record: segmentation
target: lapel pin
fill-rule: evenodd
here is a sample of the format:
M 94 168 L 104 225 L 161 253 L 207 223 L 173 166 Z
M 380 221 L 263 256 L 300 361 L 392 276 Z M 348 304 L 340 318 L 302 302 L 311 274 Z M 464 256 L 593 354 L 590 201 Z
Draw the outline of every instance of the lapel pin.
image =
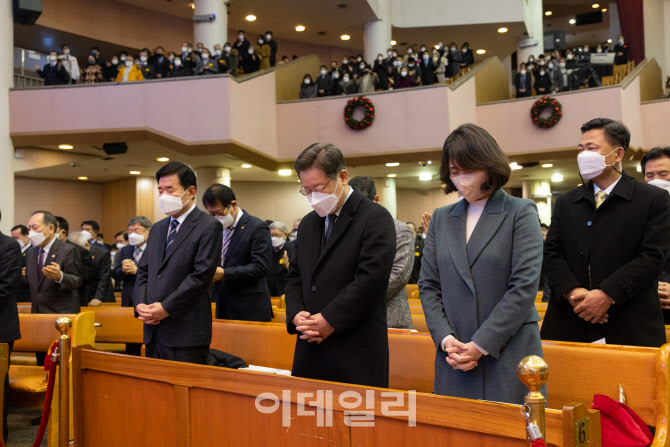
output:
M 239 229 L 243 230 L 245 227 L 243 226 Z

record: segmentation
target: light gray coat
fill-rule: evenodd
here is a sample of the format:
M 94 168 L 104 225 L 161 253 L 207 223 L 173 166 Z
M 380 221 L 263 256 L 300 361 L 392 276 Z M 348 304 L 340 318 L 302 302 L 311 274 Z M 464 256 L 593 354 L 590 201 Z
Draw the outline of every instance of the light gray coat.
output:
M 413 328 L 411 315 L 406 288 L 407 283 L 412 272 L 414 260 L 414 236 L 412 231 L 406 223 L 394 219 L 396 234 L 396 252 L 387 290 L 387 324 L 389 328 L 411 329 Z
M 443 395 L 521 404 L 528 389 L 517 378 L 516 366 L 523 357 L 531 354 L 542 356 L 542 348 L 538 326 L 539 316 L 534 306 L 542 263 L 543 243 L 536 206 L 532 201 L 512 197 L 500 190 L 491 195 L 466 246 L 467 201 L 462 200 L 455 204 L 437 209 L 432 216 L 425 245 L 419 283 L 420 295 L 428 327 L 436 347 L 434 393 Z M 440 343 L 447 334 L 452 334 L 462 343 L 473 341 L 490 354 L 480 358 L 478 367 L 466 372 L 453 369 L 446 361 L 447 354 L 441 348 Z

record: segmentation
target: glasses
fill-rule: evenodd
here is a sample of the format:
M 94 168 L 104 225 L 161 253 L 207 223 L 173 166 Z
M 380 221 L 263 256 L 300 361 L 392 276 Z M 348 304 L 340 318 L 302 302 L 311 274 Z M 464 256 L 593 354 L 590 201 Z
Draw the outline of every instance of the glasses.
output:
M 316 192 L 323 193 L 328 185 L 333 179 L 332 178 L 323 186 L 317 187 L 313 190 L 306 190 L 304 187 L 300 189 L 300 193 L 304 196 L 309 196 L 314 192 Z

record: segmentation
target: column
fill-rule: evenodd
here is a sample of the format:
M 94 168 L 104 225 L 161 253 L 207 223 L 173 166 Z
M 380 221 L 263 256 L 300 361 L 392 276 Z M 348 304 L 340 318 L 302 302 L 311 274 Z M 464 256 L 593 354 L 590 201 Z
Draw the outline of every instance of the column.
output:
M 610 2 L 608 6 L 607 5 L 608 10 L 606 14 L 609 14 L 609 36 L 612 40 L 611 48 L 613 49 L 613 46 L 617 44 L 618 37 L 621 33 L 621 27 L 619 17 L 617 4 L 614 2 Z
M 532 181 L 522 181 L 522 197 L 525 199 L 533 200 L 536 204 L 540 221 L 548 226 L 551 222 L 552 206 L 552 202 L 551 181 L 547 180 L 541 181 L 534 180 Z
M 391 47 L 392 32 L 391 13 L 391 6 L 389 0 L 378 0 L 377 5 L 378 9 L 377 13 L 379 20 L 368 22 L 364 24 L 364 57 L 367 62 L 372 64 L 379 53 L 386 57 L 386 50 Z
M 386 178 L 384 181 L 384 188 L 383 195 L 384 199 L 382 204 L 389 212 L 394 219 L 397 218 L 397 210 L 396 187 L 396 183 L 394 178 Z
M 644 35 L 644 52 L 645 58 L 649 59 L 654 58 L 661 69 L 662 74 L 663 88 L 665 85 L 666 76 L 670 75 L 670 44 L 666 43 L 670 33 L 670 0 L 645 0 L 643 5 Z M 624 38 L 631 42 L 631 37 L 624 35 Z M 618 37 L 612 36 L 613 40 Z
M 194 22 L 194 39 L 193 44 L 195 48 L 196 42 L 201 42 L 212 52 L 215 44 L 223 45 L 227 40 L 227 24 L 228 20 L 227 13 L 227 9 L 224 0 L 194 0 L 195 7 L 194 11 L 194 15 L 206 15 L 215 14 L 215 20 L 203 22 Z
M 226 168 L 206 167 L 201 168 L 196 168 L 197 184 L 200 197 L 208 187 L 215 183 L 219 183 L 230 187 L 230 179 L 231 181 L 230 169 Z
M 15 205 L 14 178 L 14 147 L 9 135 L 10 131 L 9 124 L 9 99 L 8 90 L 13 87 L 13 63 L 7 63 L 0 67 L 0 111 L 0 190 L 2 194 L 0 200 L 0 210 L 1 214 L 0 229 L 6 234 L 10 234 L 10 230 L 14 225 Z M 13 54 L 14 41 L 13 36 L 14 29 L 12 9 L 12 2 L 2 2 L 0 8 L 0 48 L 5 48 L 1 52 L 6 55 Z
M 525 12 L 525 22 L 528 36 L 522 39 L 517 42 L 517 64 L 527 61 L 529 56 L 533 55 L 537 58 L 538 55 L 544 53 L 543 20 L 543 5 L 542 0 L 529 0 L 524 4 Z M 529 46 L 528 43 L 535 40 L 537 43 Z M 518 66 L 513 68 L 518 71 Z

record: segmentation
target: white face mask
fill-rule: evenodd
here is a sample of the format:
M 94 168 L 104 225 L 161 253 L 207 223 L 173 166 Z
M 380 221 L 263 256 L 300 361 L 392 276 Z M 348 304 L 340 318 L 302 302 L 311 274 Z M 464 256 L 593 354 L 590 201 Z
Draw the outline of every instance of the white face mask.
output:
M 402 71 L 401 74 L 402 77 L 406 77 L 407 76 L 407 72 L 406 71 Z
M 87 242 L 91 240 L 92 238 L 92 234 L 86 230 L 82 230 L 84 231 L 81 231 L 81 235 L 84 237 Z
M 267 40 L 271 40 L 272 39 L 272 35 L 268 34 L 266 34 L 266 38 Z
M 271 237 L 273 247 L 277 248 L 282 246 L 284 244 L 285 240 L 284 238 L 280 237 Z
M 147 57 L 145 56 L 140 56 L 140 60 L 141 62 L 145 62 L 147 61 Z
M 114 65 L 118 65 L 119 61 L 118 59 L 112 59 L 112 64 Z
M 118 250 L 121 250 L 124 246 L 125 248 L 126 244 L 120 243 L 116 243 L 116 246 Z
M 222 52 L 220 49 L 216 49 L 215 52 L 216 55 L 219 56 L 223 53 Z
M 619 39 L 618 42 L 621 46 L 622 45 L 624 44 L 624 40 L 623 39 Z
M 559 63 L 559 67 L 562 68 L 563 68 L 567 65 L 563 62 L 561 63 Z
M 324 69 L 320 70 L 321 75 L 324 76 L 325 76 L 327 72 L 325 71 L 327 70 Z
M 202 58 L 203 60 L 207 60 L 209 58 L 209 54 L 205 53 L 202 53 Z
M 421 234 L 421 239 L 424 240 L 426 239 L 426 234 L 424 233 Z
M 223 216 L 215 216 L 217 220 L 221 223 L 224 229 L 228 229 L 233 225 L 234 221 L 234 219 L 231 210 L 227 215 Z
M 310 79 L 306 79 L 303 81 L 305 85 L 309 85 L 311 83 Z
M 348 76 L 344 76 L 343 78 L 343 82 L 349 82 L 349 78 Z
M 544 76 L 545 75 L 545 71 L 541 71 L 539 72 L 540 76 Z
M 175 67 L 179 67 L 181 64 L 181 59 L 176 59 L 175 57 L 174 63 Z
M 595 151 L 584 151 L 578 154 L 577 160 L 581 176 L 585 179 L 588 180 L 592 179 L 601 175 L 607 166 L 606 163 L 606 157 L 617 151 L 617 148 L 605 156 Z M 611 166 L 617 162 L 608 165 Z
M 129 68 L 132 67 L 133 63 L 133 61 L 125 61 L 126 68 L 127 67 Z
M 481 187 L 487 178 L 487 173 L 483 171 L 478 171 L 472 173 L 455 175 L 450 177 L 452 182 L 459 192 L 465 199 L 468 203 L 472 203 L 482 198 L 485 194 L 481 191 Z
M 520 70 L 520 73 L 523 75 L 525 75 L 527 72 L 525 69 L 524 70 Z
M 663 179 L 654 179 L 646 183 L 654 186 L 664 189 L 670 193 L 670 181 Z
M 567 57 L 568 60 L 572 60 L 574 56 L 572 55 L 574 54 L 568 54 Z
M 328 215 L 333 211 L 334 211 L 339 201 L 340 196 L 344 190 L 343 186 L 339 195 L 335 195 L 335 193 L 329 194 L 314 191 L 308 198 L 309 203 L 314 209 L 320 217 L 324 217 Z
M 339 78 L 339 74 L 338 72 L 334 72 L 332 76 L 333 76 L 333 79 L 337 79 Z
M 53 55 L 49 55 L 51 56 L 49 58 L 51 62 L 53 62 L 57 60 L 57 56 Z
M 139 246 L 143 244 L 145 240 L 143 235 L 135 233 L 131 233 L 127 236 L 129 236 L 129 243 L 134 246 Z
M 44 234 L 45 228 L 44 232 L 30 231 L 28 237 L 33 246 L 39 246 L 45 242 L 46 238 Z
M 181 49 L 182 53 L 187 53 L 188 51 L 188 47 L 184 46 L 182 46 Z
M 248 54 L 252 55 L 254 54 L 254 50 L 250 48 L 248 51 Z
M 188 191 L 184 191 L 182 195 L 178 196 L 174 196 L 166 193 L 161 194 L 159 197 L 159 202 L 161 211 L 168 216 L 172 216 L 176 214 L 181 210 L 183 206 L 181 199 L 181 197 Z
M 598 53 L 602 53 L 602 48 L 601 50 L 600 48 L 595 51 Z
M 64 49 L 63 52 L 65 55 L 69 55 L 70 54 L 70 50 L 68 49 Z

